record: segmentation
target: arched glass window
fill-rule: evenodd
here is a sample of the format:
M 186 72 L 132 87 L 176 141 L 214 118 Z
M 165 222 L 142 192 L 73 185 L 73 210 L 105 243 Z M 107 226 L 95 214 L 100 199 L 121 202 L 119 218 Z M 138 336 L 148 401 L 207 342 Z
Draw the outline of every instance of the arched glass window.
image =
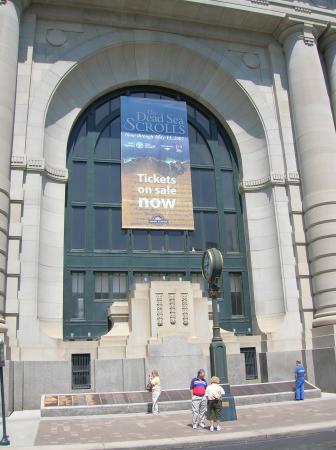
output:
M 64 339 L 95 339 L 108 331 L 107 306 L 117 300 L 127 300 L 135 282 L 148 282 L 152 280 L 189 280 L 200 283 L 206 297 L 206 291 L 200 272 L 202 251 L 210 247 L 216 247 L 222 250 L 225 260 L 225 270 L 221 280 L 223 298 L 219 302 L 221 327 L 244 334 L 251 332 L 251 319 L 241 203 L 238 188 L 238 166 L 233 146 L 227 134 L 216 118 L 200 105 L 187 97 L 176 92 L 150 87 L 137 87 L 110 94 L 90 105 L 78 119 L 69 139 L 67 164 L 69 172 L 66 200 L 65 225 L 64 304 Z M 167 230 L 126 230 L 121 228 L 120 95 L 154 98 L 167 98 L 187 101 L 188 115 L 195 231 Z

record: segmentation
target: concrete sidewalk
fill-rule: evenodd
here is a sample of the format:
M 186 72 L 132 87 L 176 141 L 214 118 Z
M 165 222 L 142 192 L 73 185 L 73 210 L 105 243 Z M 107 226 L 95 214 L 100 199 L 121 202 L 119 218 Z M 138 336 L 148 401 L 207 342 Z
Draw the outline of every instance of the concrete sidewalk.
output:
M 220 442 L 262 440 L 272 437 L 310 432 L 314 432 L 322 430 L 336 430 L 336 394 L 323 394 L 321 399 L 306 400 L 302 402 L 287 402 L 237 407 L 238 420 L 233 422 L 223 422 L 221 431 L 210 433 L 209 428 L 193 430 L 190 424 L 191 412 L 168 412 L 155 416 L 148 414 L 133 414 L 102 416 L 71 417 L 59 419 L 49 418 L 40 418 L 39 411 L 27 411 L 14 413 L 8 418 L 7 425 L 11 448 L 66 450 L 75 449 L 118 449 L 141 448 L 148 450 L 160 447 L 165 448 L 186 448 L 187 446 L 209 442 Z

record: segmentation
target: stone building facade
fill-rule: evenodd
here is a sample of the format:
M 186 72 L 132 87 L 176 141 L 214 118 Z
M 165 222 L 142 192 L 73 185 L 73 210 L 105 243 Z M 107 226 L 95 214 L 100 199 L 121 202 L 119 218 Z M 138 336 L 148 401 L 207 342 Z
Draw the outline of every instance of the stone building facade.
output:
M 67 392 L 80 387 L 73 384 L 73 355 L 89 355 L 90 381 L 88 389 L 99 391 L 143 390 L 148 370 L 154 366 L 160 370 L 166 387 L 182 387 L 200 366 L 208 366 L 208 347 L 211 337 L 211 311 L 196 268 L 200 261 L 201 249 L 182 247 L 187 255 L 174 260 L 155 252 L 158 270 L 130 267 L 119 251 L 112 257 L 113 273 L 104 267 L 102 274 L 118 273 L 117 296 L 95 306 L 106 319 L 106 330 L 99 335 L 92 321 L 76 338 L 80 314 L 66 321 L 67 307 L 78 291 L 85 253 L 67 253 L 67 204 L 74 181 L 69 164 L 71 139 L 79 139 L 78 123 L 104 98 L 113 103 L 114 93 L 176 96 L 189 101 L 196 118 L 203 115 L 217 124 L 238 164 L 234 187 L 241 207 L 241 242 L 243 247 L 241 269 L 249 318 L 244 323 L 232 313 L 228 321 L 223 311 L 223 337 L 227 347 L 229 382 L 246 383 L 246 367 L 243 349 L 255 350 L 256 381 L 292 379 L 295 359 L 304 359 L 309 380 L 323 389 L 335 392 L 336 254 L 336 135 L 335 131 L 336 97 L 336 0 L 154 0 L 122 0 L 66 1 L 2 0 L 0 6 L 0 320 L 7 350 L 7 375 L 10 409 L 37 408 L 41 393 Z M 76 274 L 77 291 L 66 281 L 68 262 L 74 261 L 70 272 Z M 223 302 L 233 301 L 235 292 L 228 277 Z M 124 298 L 120 295 L 121 275 L 129 280 Z M 133 261 L 149 260 L 150 250 L 141 257 Z M 98 270 L 86 263 L 93 278 Z M 232 274 L 239 257 L 232 256 Z M 184 233 L 186 245 L 194 238 Z M 135 238 L 129 231 L 127 239 L 133 244 Z M 176 260 L 181 266 L 173 271 Z

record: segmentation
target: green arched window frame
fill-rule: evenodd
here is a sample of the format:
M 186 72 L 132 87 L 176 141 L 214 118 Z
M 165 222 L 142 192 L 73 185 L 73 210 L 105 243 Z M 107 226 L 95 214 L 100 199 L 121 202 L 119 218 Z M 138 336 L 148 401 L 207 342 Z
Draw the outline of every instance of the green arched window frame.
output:
M 200 270 L 203 249 L 213 246 L 220 248 L 224 255 L 225 267 L 221 282 L 223 297 L 219 302 L 220 324 L 223 328 L 242 334 L 251 334 L 251 315 L 242 205 L 238 187 L 239 175 L 237 158 L 230 138 L 220 123 L 209 111 L 187 96 L 167 89 L 145 86 L 137 86 L 108 94 L 91 104 L 78 118 L 69 138 L 67 160 L 69 179 L 66 194 L 65 218 L 64 285 L 64 339 L 95 339 L 108 332 L 107 308 L 114 300 L 127 300 L 135 282 L 145 282 L 151 279 L 185 279 L 202 283 Z M 157 98 L 166 98 L 187 101 L 194 210 L 195 231 L 178 231 L 122 230 L 121 224 L 120 162 L 120 95 L 128 95 Z

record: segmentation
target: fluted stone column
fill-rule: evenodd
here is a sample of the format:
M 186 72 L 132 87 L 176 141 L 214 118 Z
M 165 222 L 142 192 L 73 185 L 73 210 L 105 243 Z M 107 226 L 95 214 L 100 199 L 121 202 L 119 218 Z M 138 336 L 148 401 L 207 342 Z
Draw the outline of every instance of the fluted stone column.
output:
M 315 311 L 313 325 L 318 326 L 336 324 L 336 169 L 336 136 L 331 107 L 316 43 L 316 33 L 312 26 L 301 24 L 288 26 L 280 35 L 280 39 L 284 46 L 287 63 L 290 99 L 302 187 L 304 220 L 307 237 L 309 258 L 314 300 Z
M 330 93 L 330 97 L 332 105 L 334 116 L 334 120 L 336 124 L 336 26 L 330 26 L 327 31 L 322 38 L 320 47 L 324 54 L 327 68 L 327 72 L 329 83 Z
M 4 317 L 5 305 L 6 272 L 8 240 L 9 190 L 10 162 L 12 150 L 13 127 L 14 117 L 16 85 L 18 56 L 19 34 L 19 26 L 21 10 L 21 6 L 20 1 L 7 1 L 0 4 L 0 332 L 6 330 Z

